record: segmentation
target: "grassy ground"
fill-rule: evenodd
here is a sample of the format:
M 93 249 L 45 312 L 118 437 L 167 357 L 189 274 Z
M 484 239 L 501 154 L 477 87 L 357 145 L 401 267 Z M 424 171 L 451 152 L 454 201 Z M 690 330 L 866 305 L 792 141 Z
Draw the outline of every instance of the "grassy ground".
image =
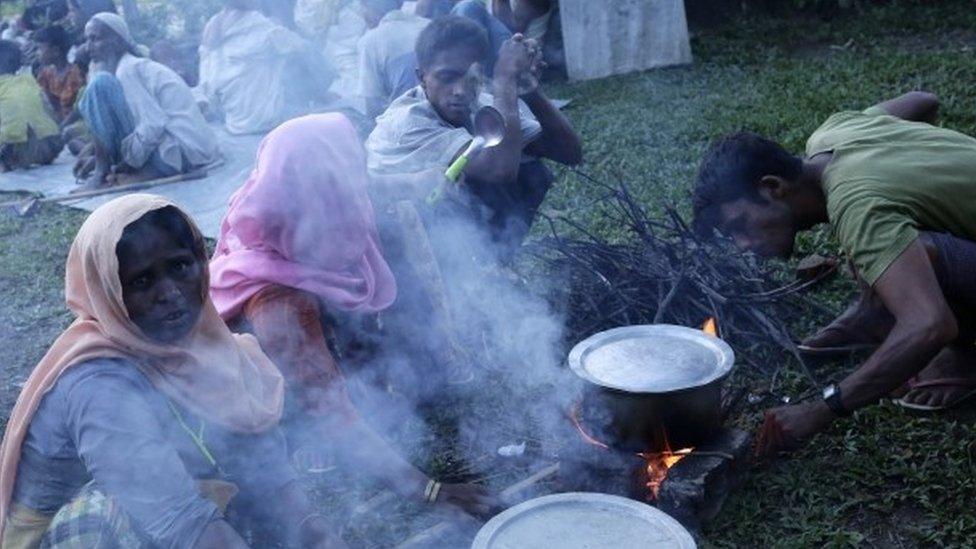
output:
M 976 135 L 976 95 L 971 90 L 976 77 L 976 12 L 971 1 L 952 0 L 921 7 L 906 6 L 876 9 L 828 23 L 813 19 L 736 21 L 726 28 L 697 36 L 694 43 L 697 59 L 695 65 L 586 83 L 554 85 L 550 95 L 574 99 L 569 114 L 585 138 L 588 173 L 602 179 L 626 180 L 651 209 L 670 202 L 687 212 L 689 191 L 699 158 L 710 139 L 743 127 L 773 136 L 798 152 L 817 125 L 836 109 L 864 108 L 884 98 L 921 87 L 941 95 L 944 125 Z M 717 547 L 878 546 L 882 547 L 969 546 L 976 544 L 976 430 L 971 409 L 933 417 L 911 417 L 888 404 L 857 413 L 790 459 L 753 471 L 706 531 L 704 545 Z M 69 318 L 62 304 L 63 262 L 71 239 L 84 214 L 51 205 L 27 220 L 0 214 L 0 348 L 4 348 L 0 408 L 10 409 L 20 382 Z M 577 210 L 591 228 L 613 234 L 619 229 L 602 224 L 599 209 L 591 206 L 598 192 L 567 172 L 546 207 Z M 837 310 L 852 293 L 850 281 L 839 280 L 819 290 L 814 297 Z M 774 394 L 795 398 L 810 390 L 789 367 Z M 803 251 L 835 252 L 830 240 L 822 231 L 802 240 Z M 817 374 L 824 379 L 836 379 L 854 364 L 820 364 Z M 738 420 L 745 425 L 753 426 L 768 400 L 750 405 Z M 760 389 L 770 384 L 742 370 L 736 382 Z M 811 328 L 812 322 L 796 327 L 798 336 Z

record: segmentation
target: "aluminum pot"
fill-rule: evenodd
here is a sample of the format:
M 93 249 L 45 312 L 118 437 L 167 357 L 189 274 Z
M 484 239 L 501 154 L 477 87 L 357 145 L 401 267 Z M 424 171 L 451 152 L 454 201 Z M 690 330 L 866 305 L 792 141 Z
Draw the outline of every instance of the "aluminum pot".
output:
M 722 417 L 721 402 L 723 384 L 735 363 L 733 350 L 723 340 L 696 329 L 671 325 L 641 325 L 618 328 L 595 334 L 575 346 L 569 356 L 569 367 L 583 382 L 583 397 L 578 413 L 582 423 L 594 438 L 620 449 L 636 451 L 661 451 L 667 445 L 674 449 L 698 446 L 720 429 Z

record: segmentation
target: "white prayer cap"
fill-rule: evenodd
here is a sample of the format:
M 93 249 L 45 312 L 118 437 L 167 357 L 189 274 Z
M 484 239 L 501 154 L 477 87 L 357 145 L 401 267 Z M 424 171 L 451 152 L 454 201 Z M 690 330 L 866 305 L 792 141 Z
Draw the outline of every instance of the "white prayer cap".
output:
M 147 53 L 146 47 L 137 43 L 133 37 L 127 24 L 122 17 L 114 13 L 108 12 L 102 12 L 93 16 L 86 25 L 86 27 L 92 24 L 92 22 L 97 21 L 105 25 L 122 38 L 125 43 L 129 46 L 130 52 L 135 55 L 145 57 Z

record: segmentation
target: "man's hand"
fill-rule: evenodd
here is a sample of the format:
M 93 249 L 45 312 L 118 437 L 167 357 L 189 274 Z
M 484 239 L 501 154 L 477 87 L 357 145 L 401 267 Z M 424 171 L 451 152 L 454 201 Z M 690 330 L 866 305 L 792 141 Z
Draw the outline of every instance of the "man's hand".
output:
M 526 40 L 522 34 L 516 34 L 503 43 L 499 51 L 494 73 L 496 80 L 501 79 L 507 82 L 517 82 L 520 77 L 532 69 L 535 58 L 533 51 L 535 47 L 535 40 Z
M 795 448 L 801 445 L 818 433 L 826 429 L 835 420 L 835 415 L 824 402 L 818 400 L 813 402 L 781 407 L 768 410 L 765 414 L 764 422 L 757 436 L 755 452 L 757 459 L 771 458 L 781 451 Z

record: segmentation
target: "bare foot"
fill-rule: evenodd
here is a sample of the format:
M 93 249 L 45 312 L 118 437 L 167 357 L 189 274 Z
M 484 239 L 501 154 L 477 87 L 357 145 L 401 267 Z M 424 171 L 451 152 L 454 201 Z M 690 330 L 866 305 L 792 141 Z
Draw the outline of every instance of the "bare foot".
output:
M 90 174 L 82 180 L 78 187 L 72 191 L 72 194 L 101 188 L 111 185 L 107 180 L 108 174 L 108 168 L 101 163 L 95 162 L 93 167 L 88 170 Z
M 976 347 L 954 345 L 944 349 L 930 362 L 928 366 L 907 384 L 903 391 L 903 395 L 897 402 L 906 408 L 922 410 L 940 410 L 959 404 L 976 391 Z
M 821 349 L 833 349 L 878 346 L 890 331 L 894 324 L 894 318 L 887 310 L 876 293 L 866 289 L 849 307 L 830 324 L 802 342 L 801 346 L 814 351 Z

